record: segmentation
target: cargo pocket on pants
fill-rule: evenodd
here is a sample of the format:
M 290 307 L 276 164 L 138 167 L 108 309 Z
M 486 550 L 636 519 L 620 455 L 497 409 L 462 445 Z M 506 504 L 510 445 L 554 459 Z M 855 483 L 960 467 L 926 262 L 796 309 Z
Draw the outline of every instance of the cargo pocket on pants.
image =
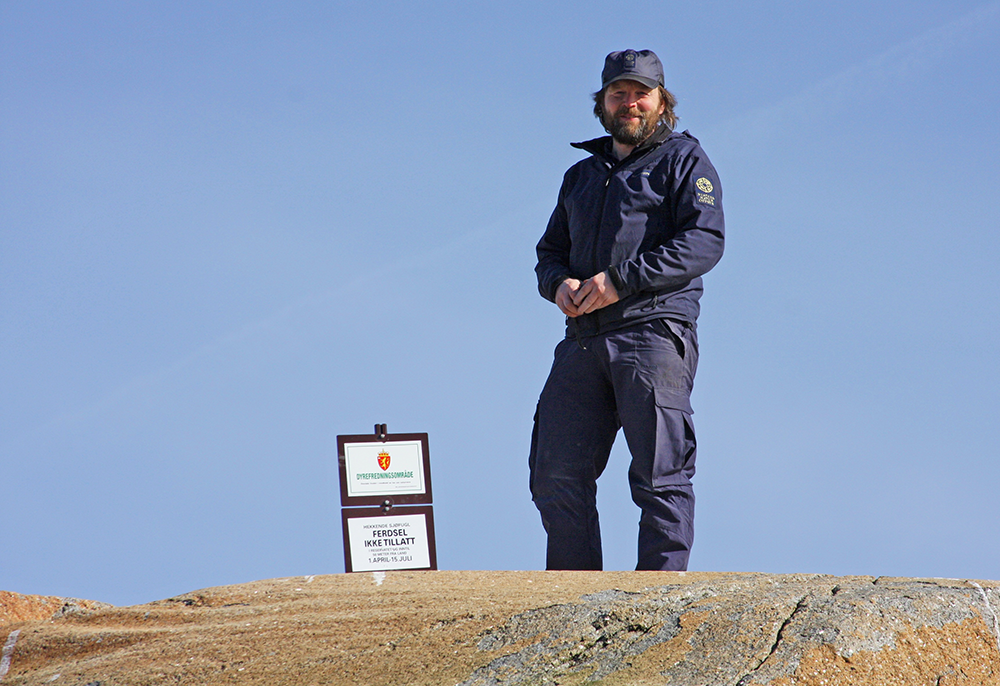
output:
M 673 485 L 688 484 L 695 473 L 696 441 L 689 398 L 687 394 L 667 388 L 655 388 L 657 418 L 656 447 L 651 481 L 653 488 Z

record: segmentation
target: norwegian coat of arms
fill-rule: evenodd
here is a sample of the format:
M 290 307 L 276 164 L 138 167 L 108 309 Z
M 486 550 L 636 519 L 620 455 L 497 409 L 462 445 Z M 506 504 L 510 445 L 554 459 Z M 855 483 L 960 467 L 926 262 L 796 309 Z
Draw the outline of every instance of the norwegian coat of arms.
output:
M 377 459 L 379 467 L 384 471 L 389 468 L 391 458 L 389 453 L 383 450 L 378 455 Z

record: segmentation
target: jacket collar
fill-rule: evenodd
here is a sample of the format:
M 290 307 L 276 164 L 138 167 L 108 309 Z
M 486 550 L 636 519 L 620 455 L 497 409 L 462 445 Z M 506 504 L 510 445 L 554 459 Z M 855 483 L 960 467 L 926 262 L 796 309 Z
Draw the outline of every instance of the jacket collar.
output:
M 616 159 L 612 153 L 612 136 L 603 136 L 591 140 L 571 143 L 572 147 L 584 150 L 594 155 L 605 159 L 613 165 L 623 162 Z M 667 125 L 661 123 L 648 138 L 638 145 L 626 159 L 642 155 L 649 150 L 658 146 L 674 133 Z

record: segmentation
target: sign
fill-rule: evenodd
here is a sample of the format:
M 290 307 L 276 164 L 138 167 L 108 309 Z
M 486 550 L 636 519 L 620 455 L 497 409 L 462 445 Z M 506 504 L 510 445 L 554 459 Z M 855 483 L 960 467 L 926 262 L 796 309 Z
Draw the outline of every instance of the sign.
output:
M 427 504 L 432 502 L 428 440 L 427 434 L 396 434 L 383 440 L 374 435 L 356 435 L 338 436 L 338 453 L 341 483 L 341 506 L 382 505 L 388 496 L 393 504 Z
M 347 572 L 424 569 L 437 569 L 433 533 L 433 515 L 431 506 L 396 507 L 386 514 L 379 508 L 345 508 L 342 512 L 345 546 L 345 568 Z
M 374 435 L 345 435 L 337 437 L 341 497 L 345 568 L 346 572 L 427 569 L 437 569 L 434 533 L 428 434 L 387 434 L 385 424 L 376 425 Z
M 421 494 L 425 493 L 424 472 L 422 461 L 422 446 L 420 441 L 395 441 L 383 443 L 349 443 L 344 445 L 348 498 L 367 495 L 392 495 Z

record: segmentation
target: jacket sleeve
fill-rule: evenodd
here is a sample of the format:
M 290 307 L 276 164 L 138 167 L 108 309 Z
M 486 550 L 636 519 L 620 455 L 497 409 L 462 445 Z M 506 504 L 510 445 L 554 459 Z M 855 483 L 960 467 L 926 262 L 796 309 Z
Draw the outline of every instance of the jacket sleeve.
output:
M 642 291 L 660 291 L 680 287 L 711 270 L 722 257 L 724 246 L 724 223 L 721 186 L 716 171 L 700 147 L 695 145 L 693 149 L 676 161 L 666 181 L 665 211 L 674 228 L 672 235 L 659 244 L 609 269 L 609 275 L 621 297 Z
M 554 302 L 557 289 L 563 281 L 571 276 L 571 270 L 569 265 L 571 244 L 564 200 L 568 179 L 565 175 L 557 203 L 542 237 L 536 247 L 537 263 L 535 268 L 539 292 L 544 299 Z

